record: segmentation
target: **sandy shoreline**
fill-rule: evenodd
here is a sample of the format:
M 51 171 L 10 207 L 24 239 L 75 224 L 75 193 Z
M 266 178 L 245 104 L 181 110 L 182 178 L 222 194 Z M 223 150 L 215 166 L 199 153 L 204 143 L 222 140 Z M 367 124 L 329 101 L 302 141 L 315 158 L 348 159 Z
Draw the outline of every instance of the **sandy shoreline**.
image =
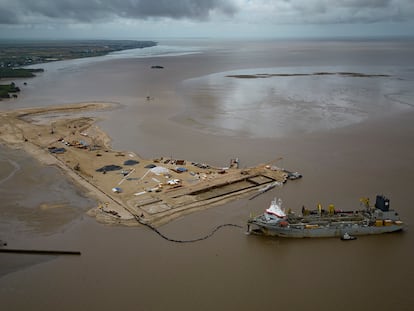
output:
M 22 149 L 44 164 L 57 166 L 73 181 L 87 191 L 87 195 L 99 201 L 98 207 L 91 210 L 87 213 L 103 223 L 118 223 L 126 225 L 137 225 L 137 221 L 157 225 L 164 224 L 176 218 L 195 211 L 217 206 L 259 191 L 268 185 L 276 182 L 285 183 L 288 175 L 282 170 L 274 166 L 263 164 L 254 167 L 241 169 L 234 163 L 225 168 L 211 166 L 207 164 L 197 163 L 186 160 L 163 157 L 155 159 L 145 159 L 130 151 L 116 151 L 111 148 L 111 139 L 96 124 L 97 118 L 75 116 L 67 117 L 66 112 L 78 112 L 107 109 L 114 106 L 109 103 L 98 103 L 94 102 L 41 108 L 32 108 L 0 113 L 1 124 L 0 130 L 2 142 L 10 147 Z M 54 115 L 50 122 L 33 123 L 32 116 L 52 114 Z M 109 166 L 117 166 L 114 170 Z
M 43 149 L 45 142 L 28 138 L 26 133 L 31 129 L 30 122 L 25 122 L 22 118 L 35 115 L 54 112 L 80 111 L 102 109 L 109 108 L 112 106 L 107 103 L 81 103 L 77 104 L 60 106 L 46 108 L 32 108 L 8 112 L 0 114 L 1 123 L 0 130 L 1 135 L 0 140 L 6 145 L 11 148 L 17 149 L 21 149 L 44 165 L 52 165 L 57 167 L 71 180 L 85 190 L 87 195 L 99 201 L 107 201 L 112 199 L 102 192 L 87 181 L 81 175 L 77 174 L 61 161 Z M 46 126 L 50 129 L 50 125 L 36 126 L 38 131 L 39 139 L 46 129 L 40 129 Z M 110 139 L 101 133 L 99 134 L 105 142 L 105 145 L 109 145 Z M 130 215 L 123 215 L 124 218 L 130 217 Z M 117 204 L 116 202 L 112 202 L 111 206 Z

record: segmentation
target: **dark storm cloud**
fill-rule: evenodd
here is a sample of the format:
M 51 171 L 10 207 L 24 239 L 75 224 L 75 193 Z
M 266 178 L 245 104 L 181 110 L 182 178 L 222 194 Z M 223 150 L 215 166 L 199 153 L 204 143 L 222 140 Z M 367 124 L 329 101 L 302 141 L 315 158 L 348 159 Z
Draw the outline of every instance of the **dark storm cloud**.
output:
M 178 19 L 206 20 L 210 18 L 213 20 L 217 13 L 234 17 L 234 21 L 238 23 L 248 22 L 260 24 L 266 21 L 270 21 L 275 24 L 311 24 L 357 23 L 392 22 L 408 21 L 414 19 L 414 0 L 0 0 L 0 24 L 30 24 L 83 23 L 109 22 L 120 18 L 135 19 L 167 18 Z
M 89 23 L 106 19 L 112 19 L 118 17 L 142 19 L 154 17 L 164 17 L 176 19 L 187 18 L 192 19 L 203 20 L 207 19 L 212 11 L 217 11 L 229 15 L 233 14 L 238 10 L 232 0 L 121 0 L 0 0 L 0 24 L 16 24 L 28 22 L 40 23 L 43 21 L 57 20 L 83 22 Z
M 368 23 L 390 21 L 405 21 L 414 18 L 414 7 L 413 0 L 305 0 L 284 0 L 284 2 L 289 4 L 290 13 L 295 12 L 292 16 L 303 22 L 322 23 Z
M 11 10 L 6 7 L 1 6 L 0 9 L 0 24 L 14 24 L 16 19 L 15 12 Z M 1 5 L 2 5 L 1 1 L 0 4 Z

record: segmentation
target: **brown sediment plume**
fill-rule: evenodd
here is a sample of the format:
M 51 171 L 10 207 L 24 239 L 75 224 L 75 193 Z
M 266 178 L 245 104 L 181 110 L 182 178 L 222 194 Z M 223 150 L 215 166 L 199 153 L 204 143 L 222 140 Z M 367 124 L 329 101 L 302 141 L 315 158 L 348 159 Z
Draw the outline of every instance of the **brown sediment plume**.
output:
M 25 109 L 0 113 L 0 141 L 9 146 L 23 149 L 43 163 L 57 166 L 71 179 L 86 190 L 88 195 L 99 202 L 98 206 L 87 212 L 99 221 L 107 223 L 120 223 L 126 225 L 136 225 L 138 221 L 157 226 L 189 213 L 222 204 L 250 194 L 271 183 L 278 182 L 282 183 L 287 180 L 286 172 L 274 166 L 264 164 L 242 170 L 234 165 L 224 168 L 218 168 L 181 159 L 173 159 L 169 157 L 161 157 L 157 159 L 145 159 L 134 153 L 127 151 L 116 151 L 111 148 L 111 141 L 107 134 L 96 126 L 96 118 L 75 115 L 68 117 L 66 112 L 82 112 L 88 110 L 107 109 L 112 107 L 112 103 L 80 103 L 71 105 Z M 48 121 L 34 123 L 33 116 L 53 114 L 53 118 L 44 118 Z

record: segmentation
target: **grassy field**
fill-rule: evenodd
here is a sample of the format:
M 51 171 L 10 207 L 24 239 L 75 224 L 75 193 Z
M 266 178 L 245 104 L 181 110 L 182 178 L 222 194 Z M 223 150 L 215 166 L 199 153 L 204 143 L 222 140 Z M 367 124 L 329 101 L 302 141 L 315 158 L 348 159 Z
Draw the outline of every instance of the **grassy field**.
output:
M 20 90 L 12 81 L 12 83 L 4 85 L 0 85 L 0 98 L 10 98 L 10 94 L 8 93 L 15 93 L 20 92 Z
M 34 72 L 43 72 L 44 70 L 40 68 L 38 69 L 32 69 L 14 68 L 0 68 L 0 79 L 3 78 L 26 78 L 33 77 L 35 76 Z

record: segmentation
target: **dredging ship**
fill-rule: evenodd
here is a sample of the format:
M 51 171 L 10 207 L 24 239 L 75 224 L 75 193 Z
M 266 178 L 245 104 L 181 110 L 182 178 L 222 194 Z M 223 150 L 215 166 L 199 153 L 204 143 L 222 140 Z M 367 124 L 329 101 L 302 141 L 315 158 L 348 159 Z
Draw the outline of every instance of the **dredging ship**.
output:
M 333 205 L 329 205 L 328 210 L 324 210 L 319 203 L 318 208 L 314 210 L 308 210 L 303 207 L 301 215 L 297 215 L 291 212 L 286 213 L 282 208 L 282 201 L 279 199 L 274 199 L 269 207 L 262 215 L 248 219 L 248 233 L 291 238 L 320 237 L 336 237 L 365 235 L 395 232 L 403 230 L 404 224 L 400 219 L 398 213 L 390 208 L 390 200 L 382 195 L 376 195 L 376 202 L 374 206 L 370 206 L 368 198 L 360 199 L 363 206 L 360 210 L 348 211 L 344 211 L 336 210 Z

